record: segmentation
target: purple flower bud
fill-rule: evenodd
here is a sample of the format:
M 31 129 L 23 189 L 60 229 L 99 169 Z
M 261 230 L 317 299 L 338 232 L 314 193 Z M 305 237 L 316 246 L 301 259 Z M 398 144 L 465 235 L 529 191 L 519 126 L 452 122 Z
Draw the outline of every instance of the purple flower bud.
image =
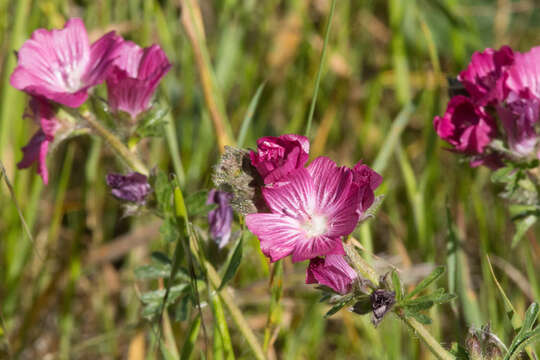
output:
M 218 244 L 219 248 L 224 247 L 229 242 L 231 233 L 231 228 L 233 217 L 233 210 L 229 203 L 232 197 L 229 193 L 213 189 L 208 192 L 207 204 L 216 204 L 219 206 L 208 213 L 208 221 L 210 228 L 210 233 L 212 237 Z
M 140 204 L 144 204 L 147 196 L 151 191 L 151 189 L 146 176 L 137 172 L 132 172 L 125 175 L 113 173 L 108 174 L 106 178 L 107 185 L 111 188 L 112 195 L 119 199 Z

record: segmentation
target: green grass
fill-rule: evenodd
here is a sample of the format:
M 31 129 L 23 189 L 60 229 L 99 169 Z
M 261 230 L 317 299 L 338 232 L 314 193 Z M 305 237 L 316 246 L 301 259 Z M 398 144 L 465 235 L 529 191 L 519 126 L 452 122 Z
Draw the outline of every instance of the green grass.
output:
M 447 100 L 445 76 L 457 75 L 475 50 L 507 44 L 521 51 L 536 45 L 540 31 L 540 6 L 533 1 L 509 1 L 514 12 L 502 13 L 505 1 L 425 0 L 360 1 L 337 0 L 310 132 L 319 152 L 349 166 L 361 159 L 381 170 L 385 181 L 378 193 L 385 194 L 384 204 L 375 219 L 355 235 L 368 249 L 397 266 L 405 277 L 421 270 L 423 264 L 447 265 L 446 280 L 439 283 L 460 296 L 453 303 L 436 307 L 430 332 L 446 346 L 455 340 L 463 343 L 469 326 L 488 323 L 508 346 L 515 330 L 505 312 L 505 304 L 489 270 L 486 254 L 505 260 L 491 263 L 501 286 L 521 318 L 532 300 L 539 301 L 540 246 L 536 225 L 514 249 L 510 248 L 514 230 L 505 201 L 497 197 L 498 187 L 490 183 L 487 169 L 470 169 L 438 141 L 432 126 L 433 115 L 442 114 Z M 25 232 L 17 208 L 3 180 L 0 189 L 0 359 L 17 353 L 16 358 L 104 359 L 126 358 L 129 349 L 140 345 L 148 359 L 163 358 L 155 341 L 156 325 L 142 320 L 139 294 L 158 286 L 135 280 L 134 268 L 149 263 L 152 250 L 174 250 L 160 238 L 158 219 L 151 216 L 123 218 L 120 204 L 108 194 L 104 181 L 105 173 L 121 169 L 107 145 L 83 136 L 61 145 L 49 160 L 50 184 L 44 188 L 33 170 L 16 170 L 22 147 L 36 129 L 23 115 L 27 97 L 10 86 L 8 80 L 16 61 L 13 53 L 36 28 L 61 27 L 66 17 L 82 16 L 93 38 L 112 28 L 142 45 L 161 44 L 174 66 L 159 88 L 160 101 L 170 108 L 166 138 L 148 141 L 141 155 L 149 168 L 157 167 L 176 174 L 185 195 L 211 186 L 210 174 L 219 154 L 212 116 L 200 82 L 193 48 L 181 23 L 179 1 L 128 0 L 124 1 L 0 0 L 0 157 L 33 240 Z M 291 0 L 200 0 L 205 27 L 208 66 L 214 82 L 214 99 L 231 135 L 250 148 L 259 136 L 305 131 L 316 84 L 331 1 Z M 285 359 L 335 358 L 340 359 L 431 359 L 431 355 L 399 321 L 388 318 L 375 330 L 367 318 L 343 311 L 328 319 L 322 318 L 329 306 L 319 302 L 317 291 L 304 283 L 304 265 L 283 261 L 282 291 L 279 306 L 272 305 L 272 323 L 267 330 L 268 312 L 274 292 L 269 286 L 270 270 L 252 235 L 244 239 L 243 259 L 236 277 L 229 284 L 234 288 L 234 300 L 262 345 L 264 340 L 270 354 Z M 202 289 L 208 345 L 225 359 L 232 351 L 237 359 L 253 357 L 221 299 Z M 171 332 L 177 351 L 169 351 L 171 358 L 202 358 L 206 341 L 195 310 L 188 322 L 175 322 L 171 315 Z M 212 260 L 216 269 L 225 261 L 226 255 L 218 254 Z M 448 236 L 447 205 L 455 236 Z M 211 325 L 213 317 L 226 319 L 227 324 Z M 517 281 L 510 266 L 522 275 Z M 212 341 L 215 332 L 221 344 Z

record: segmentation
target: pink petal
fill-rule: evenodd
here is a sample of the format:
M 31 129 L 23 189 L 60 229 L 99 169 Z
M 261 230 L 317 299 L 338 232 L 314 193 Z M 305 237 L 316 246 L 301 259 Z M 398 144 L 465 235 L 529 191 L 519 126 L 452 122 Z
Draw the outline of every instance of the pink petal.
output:
M 86 87 L 90 87 L 103 82 L 111 70 L 114 62 L 119 55 L 120 47 L 123 41 L 121 37 L 117 36 L 114 32 L 109 32 L 93 43 L 90 49 L 90 58 L 83 77 L 83 81 Z
M 18 53 L 18 64 L 10 79 L 10 83 L 16 88 L 37 96 L 43 96 L 51 100 L 73 107 L 79 106 L 86 98 L 85 90 L 80 91 L 84 86 L 81 79 L 90 58 L 90 49 L 85 28 L 82 20 L 75 18 L 69 20 L 62 30 L 50 30 L 38 29 L 33 33 L 31 38 L 24 43 Z
M 515 53 L 515 61 L 512 67 L 509 68 L 508 73 L 508 77 L 506 81 L 506 86 L 512 91 L 518 93 L 526 89 L 530 90 L 536 97 L 540 97 L 540 47 L 534 47 L 525 53 Z
M 318 210 L 322 213 L 330 215 L 340 210 L 343 203 L 348 199 L 350 188 L 352 184 L 353 176 L 351 169 L 344 167 L 338 167 L 333 161 L 326 157 L 318 157 L 307 168 L 310 174 L 313 179 L 315 192 L 315 203 Z
M 295 244 L 301 241 L 306 241 L 305 237 L 301 231 L 298 221 L 292 218 L 278 214 L 255 213 L 257 214 L 250 214 L 246 216 L 246 224 L 249 230 L 259 238 L 262 252 L 274 262 L 291 254 L 295 248 Z
M 314 258 L 318 256 L 321 256 L 333 254 L 337 254 L 344 255 L 345 253 L 341 239 L 338 237 L 331 237 L 324 235 L 314 237 L 312 238 L 304 238 L 297 242 L 292 254 L 292 262 L 298 262 Z
M 345 294 L 350 291 L 352 283 L 357 276 L 357 275 L 353 268 L 347 263 L 342 255 L 328 255 L 324 260 L 321 258 L 316 258 L 311 260 L 307 270 L 306 283 L 319 283 L 327 286 L 331 288 L 335 291 L 341 294 Z
M 270 209 L 275 213 L 283 214 L 298 219 L 304 218 L 306 214 L 310 214 L 315 206 L 314 197 L 313 179 L 305 168 L 301 168 L 296 170 L 289 175 L 287 182 L 280 182 L 262 189 L 262 193 L 265 200 Z

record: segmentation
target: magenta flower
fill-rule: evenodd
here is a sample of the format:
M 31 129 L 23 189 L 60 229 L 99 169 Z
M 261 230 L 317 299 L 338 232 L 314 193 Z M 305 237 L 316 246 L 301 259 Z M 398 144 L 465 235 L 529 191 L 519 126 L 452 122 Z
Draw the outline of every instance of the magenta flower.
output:
M 118 199 L 139 204 L 140 205 L 145 203 L 146 198 L 152 189 L 148 182 L 147 176 L 144 175 L 137 172 L 133 172 L 126 174 L 111 173 L 107 174 L 106 179 L 107 184 L 111 189 L 112 195 Z
M 382 176 L 376 172 L 368 166 L 359 161 L 353 169 L 353 181 L 358 185 L 359 189 L 360 199 L 358 211 L 361 216 L 373 203 L 375 198 L 374 193 L 376 189 L 382 182 Z
M 499 50 L 495 50 L 488 48 L 481 52 L 475 52 L 472 56 L 471 61 L 466 69 L 459 74 L 458 78 L 471 96 L 475 103 L 483 106 L 495 102 L 503 100 L 506 95 L 505 90 L 504 83 L 507 77 L 506 70 L 514 61 L 514 52 L 509 46 L 502 46 Z
M 303 168 L 309 157 L 309 140 L 303 136 L 293 134 L 289 134 L 276 137 L 264 137 L 257 140 L 258 152 L 250 151 L 251 163 L 257 170 L 263 179 L 265 184 L 271 184 L 280 180 L 296 169 Z
M 311 259 L 307 271 L 306 280 L 306 284 L 312 284 L 316 283 L 324 285 L 343 295 L 350 291 L 354 281 L 358 276 L 354 269 L 348 264 L 342 255 L 329 255 L 324 258 L 319 257 Z
M 469 98 L 461 95 L 456 95 L 449 101 L 446 112 L 443 117 L 436 116 L 434 120 L 434 126 L 438 135 L 452 145 L 453 145 L 456 151 L 472 155 L 483 153 L 484 149 L 492 140 L 496 134 L 496 126 L 492 117 L 487 113 L 483 107 L 476 106 Z
M 207 204 L 216 204 L 219 206 L 208 213 L 208 221 L 210 228 L 210 233 L 213 239 L 217 241 L 220 249 L 223 247 L 229 242 L 231 233 L 231 227 L 233 219 L 233 211 L 229 203 L 232 197 L 232 195 L 228 193 L 214 189 L 213 189 L 208 192 Z
M 39 124 L 40 128 L 34 135 L 26 146 L 22 148 L 24 154 L 23 159 L 16 165 L 20 169 L 27 168 L 35 162 L 37 165 L 37 172 L 42 178 L 44 184 L 48 184 L 48 171 L 46 163 L 46 158 L 49 148 L 50 143 L 54 140 L 54 135 L 59 127 L 59 123 L 55 117 L 55 113 L 51 104 L 44 99 L 33 97 L 30 101 L 29 106 L 30 112 L 29 116 L 33 118 L 35 122 Z
M 38 29 L 32 34 L 31 38 L 24 43 L 18 53 L 18 64 L 10 78 L 11 85 L 34 96 L 43 97 L 70 107 L 77 107 L 84 103 L 88 95 L 88 89 L 104 81 L 116 56 L 116 51 L 120 39 L 112 31 L 102 37 L 90 46 L 85 27 L 81 19 L 74 18 L 67 21 L 63 30 L 52 30 Z
M 354 183 L 352 170 L 345 167 L 339 167 L 331 160 L 325 157 L 319 157 L 312 162 L 307 169 L 303 168 L 296 169 L 280 182 L 262 189 L 263 196 L 272 213 L 258 213 L 246 215 L 246 223 L 250 231 L 259 237 L 262 252 L 274 262 L 291 254 L 294 262 L 301 261 L 319 256 L 344 253 L 341 237 L 349 235 L 354 229 L 358 223 L 359 215 L 357 211 L 359 202 L 359 192 L 358 185 Z
M 142 112 L 146 110 L 150 107 L 150 101 L 162 77 L 168 72 L 171 67 L 166 55 L 160 47 L 156 45 L 143 49 L 134 43 L 126 40 L 120 47 L 120 57 L 115 61 L 113 70 L 106 80 L 108 92 L 108 100 L 111 110 L 115 112 L 119 111 L 123 111 L 129 114 L 134 119 Z

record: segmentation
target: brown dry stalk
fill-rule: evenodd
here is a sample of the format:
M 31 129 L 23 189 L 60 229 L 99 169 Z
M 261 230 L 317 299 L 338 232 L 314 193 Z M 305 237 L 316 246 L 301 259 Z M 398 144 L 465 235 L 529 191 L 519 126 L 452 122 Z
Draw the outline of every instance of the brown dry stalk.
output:
M 214 79 L 211 66 L 209 62 L 202 19 L 200 9 L 197 1 L 189 0 L 179 0 L 182 10 L 181 22 L 185 30 L 192 47 L 203 90 L 204 97 L 214 126 L 219 147 L 220 154 L 224 151 L 224 146 L 235 144 L 229 135 L 227 126 L 228 122 L 227 116 L 224 110 L 222 98 L 217 89 Z

